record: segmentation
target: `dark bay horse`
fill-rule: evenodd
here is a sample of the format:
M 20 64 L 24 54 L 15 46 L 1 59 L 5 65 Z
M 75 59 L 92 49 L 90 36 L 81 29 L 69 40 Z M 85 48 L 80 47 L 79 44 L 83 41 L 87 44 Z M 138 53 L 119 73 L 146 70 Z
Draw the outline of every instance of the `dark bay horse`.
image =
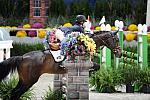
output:
M 97 50 L 100 46 L 105 46 L 111 50 L 115 55 L 115 56 L 120 58 L 121 56 L 121 49 L 119 45 L 119 39 L 117 35 L 117 32 L 119 31 L 110 32 L 112 31 L 97 31 L 93 33 L 95 34 L 90 38 L 93 38 L 94 42 L 95 40 Z
M 97 49 L 102 46 L 105 46 L 110 49 L 113 53 L 113 55 L 114 53 L 116 57 L 120 58 L 122 53 L 121 54 L 121 49 L 119 45 L 119 39 L 117 35 L 117 32 L 119 31 L 110 32 L 112 31 L 95 31 L 93 35 L 93 36 L 90 37 L 93 38 L 94 42 L 95 40 L 96 45 L 96 49 Z M 90 68 L 90 73 L 99 69 L 100 67 L 100 65 L 94 62 L 93 61 L 93 66 L 94 67 Z
M 43 73 L 58 74 L 63 74 L 67 72 L 67 70 L 63 67 L 61 67 L 59 66 L 61 62 L 55 62 L 55 61 L 52 55 L 49 51 L 34 51 L 27 53 L 22 56 L 15 56 L 8 59 L 0 63 L 0 81 L 1 81 L 11 72 L 15 71 L 16 68 L 19 76 L 19 81 L 17 85 L 12 91 L 10 100 L 19 100 L 20 96 L 27 91 L 30 87 L 37 82 L 39 78 Z
M 48 50 L 44 51 L 34 51 L 27 53 L 22 56 L 14 56 L 2 62 L 0 62 L 0 81 L 2 81 L 9 73 L 15 71 L 17 68 L 17 70 L 19 77 L 19 81 L 16 87 L 12 90 L 10 100 L 19 100 L 20 96 L 24 93 L 37 82 L 40 76 L 45 73 L 56 74 L 62 74 L 67 73 L 67 69 L 63 68 L 65 67 L 60 67 L 60 64 L 63 62 L 55 62 L 54 58 L 50 52 Z M 97 48 L 104 45 L 105 46 L 106 46 L 118 57 L 122 56 L 121 55 L 121 50 L 119 47 L 118 38 L 115 32 L 107 32 L 97 31 L 99 32 L 95 32 L 93 37 L 92 37 L 96 43 L 97 47 Z

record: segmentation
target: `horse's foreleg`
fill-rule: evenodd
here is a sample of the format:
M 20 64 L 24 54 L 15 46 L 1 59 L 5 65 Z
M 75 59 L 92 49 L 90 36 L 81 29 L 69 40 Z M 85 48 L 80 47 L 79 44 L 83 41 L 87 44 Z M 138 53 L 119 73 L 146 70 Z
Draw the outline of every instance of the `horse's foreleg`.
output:
M 18 100 L 19 98 L 17 92 L 20 91 L 21 87 L 22 89 L 22 81 L 19 80 L 19 81 L 16 87 L 11 91 L 11 95 L 10 100 Z
M 19 99 L 23 93 L 24 94 L 31 86 L 32 88 L 32 86 L 35 82 L 30 83 L 26 84 L 24 84 L 20 82 L 18 82 L 17 86 L 14 88 L 11 94 L 10 100 L 19 100 Z
M 23 85 L 23 83 L 19 89 L 15 89 L 15 91 L 13 91 L 11 96 L 10 100 L 19 100 L 19 99 L 23 93 L 24 94 L 32 85 Z

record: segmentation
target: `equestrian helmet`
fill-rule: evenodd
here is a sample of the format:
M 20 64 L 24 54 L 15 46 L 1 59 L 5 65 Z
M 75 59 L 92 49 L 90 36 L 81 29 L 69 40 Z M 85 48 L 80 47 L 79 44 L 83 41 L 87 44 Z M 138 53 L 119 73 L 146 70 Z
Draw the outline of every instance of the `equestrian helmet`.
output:
M 76 22 L 78 23 L 82 22 L 86 22 L 86 17 L 83 15 L 77 15 L 76 18 Z

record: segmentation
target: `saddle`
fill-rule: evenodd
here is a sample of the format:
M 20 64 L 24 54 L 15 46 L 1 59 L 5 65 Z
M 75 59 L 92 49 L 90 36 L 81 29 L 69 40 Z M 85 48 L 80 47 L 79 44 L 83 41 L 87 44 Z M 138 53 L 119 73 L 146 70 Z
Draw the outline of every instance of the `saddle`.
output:
M 50 50 L 51 54 L 52 54 L 55 61 L 58 62 L 62 62 L 65 58 L 65 56 L 63 55 L 61 55 L 61 50 L 54 51 Z
M 56 51 L 60 50 L 59 43 L 50 43 L 49 45 L 51 46 L 49 46 L 52 51 Z

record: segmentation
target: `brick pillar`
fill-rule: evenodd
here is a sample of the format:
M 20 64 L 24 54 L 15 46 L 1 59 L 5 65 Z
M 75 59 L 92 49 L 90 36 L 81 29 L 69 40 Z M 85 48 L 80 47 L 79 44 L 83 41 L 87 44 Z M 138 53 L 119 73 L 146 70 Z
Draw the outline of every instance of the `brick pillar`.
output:
M 66 75 L 66 82 L 67 80 L 66 87 L 67 87 L 66 90 L 67 100 L 89 100 L 89 68 L 93 66 L 93 64 L 88 60 L 84 58 L 86 57 L 78 57 L 78 59 L 76 63 L 68 62 L 66 61 L 64 65 L 66 65 L 64 66 L 68 69 L 68 73 Z M 54 84 L 55 84 L 56 80 L 54 80 Z M 55 88 L 56 88 L 55 86 L 57 85 L 54 85 L 54 89 Z M 55 79 L 56 77 L 58 75 L 55 75 Z M 59 82 L 61 83 L 63 82 L 60 82 L 60 79 Z M 58 80 L 57 81 L 58 83 Z
M 29 18 L 32 18 L 33 16 L 33 9 L 32 6 L 33 8 L 33 4 L 32 0 L 30 0 L 30 11 Z

